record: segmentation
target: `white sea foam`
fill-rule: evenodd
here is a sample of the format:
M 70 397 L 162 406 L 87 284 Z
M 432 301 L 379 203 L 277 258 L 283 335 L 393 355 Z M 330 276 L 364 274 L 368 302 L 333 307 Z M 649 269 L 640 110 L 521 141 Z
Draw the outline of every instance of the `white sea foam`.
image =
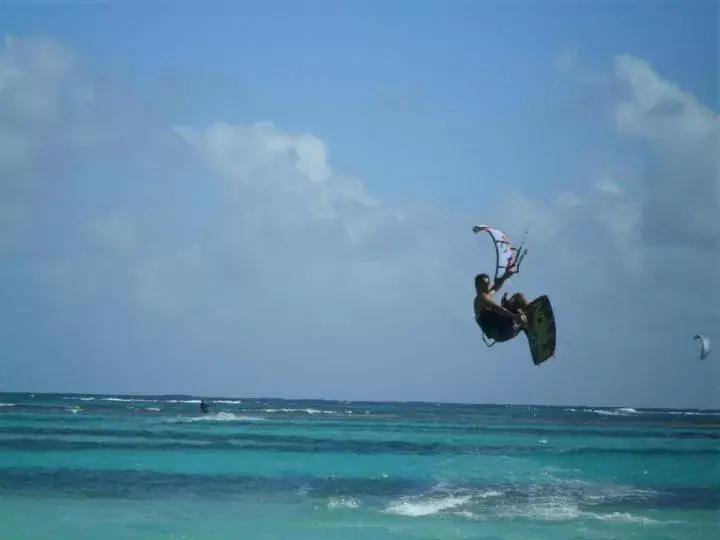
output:
M 398 501 L 389 505 L 385 511 L 389 513 L 413 517 L 424 516 L 436 514 L 446 510 L 458 507 L 470 501 L 472 497 L 468 495 L 462 496 L 446 496 L 410 498 Z
M 327 507 L 330 509 L 349 508 L 358 508 L 362 505 L 354 498 L 352 497 L 331 497 L 328 501 Z
M 469 512 L 469 505 L 487 505 L 489 500 L 496 499 L 503 496 L 503 492 L 497 489 L 471 490 L 454 488 L 450 483 L 442 482 L 428 492 L 415 496 L 404 497 L 392 502 L 384 509 L 385 513 L 414 517 L 428 516 L 451 511 L 456 514 L 460 512 Z
M 106 397 L 101 399 L 101 401 L 118 402 L 139 402 L 156 403 L 160 400 L 153 399 L 131 398 L 124 398 Z
M 720 416 L 720 412 L 716 411 L 670 411 L 664 414 L 674 415 L 687 416 Z
M 194 417 L 178 417 L 173 421 L 182 422 L 245 422 L 262 421 L 266 418 L 242 415 L 228 412 L 220 412 L 217 413 Z
M 604 521 L 650 525 L 659 524 L 660 522 L 647 517 L 636 515 L 626 512 L 614 512 L 604 513 L 581 510 L 579 501 L 572 496 L 556 495 L 546 498 L 542 498 L 523 504 L 511 504 L 498 507 L 494 513 L 496 517 L 504 519 L 525 519 L 547 521 L 561 521 L 584 520 L 590 519 Z
M 333 415 L 342 414 L 341 412 L 330 410 L 324 410 L 309 408 L 268 408 L 262 411 L 270 414 L 277 413 L 303 413 L 311 415 L 324 414 L 329 414 Z
M 661 522 L 646 517 L 634 515 L 626 512 L 615 512 L 604 514 L 600 514 L 589 512 L 582 512 L 583 517 L 588 517 L 599 520 L 623 523 L 631 523 L 647 525 L 657 524 Z
M 632 413 L 622 409 L 590 409 L 587 411 L 597 414 L 607 416 L 627 416 Z

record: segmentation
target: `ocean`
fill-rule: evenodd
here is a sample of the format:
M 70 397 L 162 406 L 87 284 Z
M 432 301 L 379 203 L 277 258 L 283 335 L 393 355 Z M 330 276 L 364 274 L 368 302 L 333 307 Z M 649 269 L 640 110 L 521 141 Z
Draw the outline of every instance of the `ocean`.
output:
M 238 540 L 242 539 L 325 540 L 439 539 L 546 540 L 589 539 L 720 540 L 720 412 L 619 408 L 352 402 L 242 398 L 209 398 L 211 412 L 203 414 L 196 397 L 17 394 L 0 394 L 0 539 L 5 540 L 51 539 L 66 540 Z

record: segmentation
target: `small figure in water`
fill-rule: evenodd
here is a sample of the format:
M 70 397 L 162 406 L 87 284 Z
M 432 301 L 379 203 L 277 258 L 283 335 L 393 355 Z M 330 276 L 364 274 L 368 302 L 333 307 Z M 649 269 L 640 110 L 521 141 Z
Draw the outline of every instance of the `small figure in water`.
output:
M 209 413 L 209 406 L 205 400 L 203 398 L 200 403 L 200 407 L 203 413 L 205 414 Z
M 474 306 L 475 320 L 487 337 L 497 342 L 503 342 L 511 340 L 527 327 L 527 319 L 524 312 L 528 304 L 526 299 L 522 293 L 516 293 L 508 300 L 504 294 L 499 305 L 491 296 L 499 290 L 512 273 L 508 271 L 491 286 L 490 277 L 486 274 L 478 274 L 475 278 L 476 295 L 474 299 Z

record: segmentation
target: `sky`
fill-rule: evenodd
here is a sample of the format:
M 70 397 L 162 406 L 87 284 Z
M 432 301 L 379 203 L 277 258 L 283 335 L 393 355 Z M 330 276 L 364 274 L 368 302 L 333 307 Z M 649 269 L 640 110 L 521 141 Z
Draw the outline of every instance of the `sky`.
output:
M 25 2 L 0 0 L 0 342 L 0 391 L 158 394 L 684 408 L 720 408 L 720 361 L 715 353 L 701 361 L 694 333 L 720 339 L 720 148 L 717 2 L 518 2 L 425 1 L 265 2 L 195 1 Z M 519 241 L 527 228 L 525 263 L 505 288 L 531 297 L 550 296 L 558 325 L 557 357 L 534 367 L 525 337 L 487 349 L 473 318 L 474 274 L 493 271 L 495 252 L 489 240 L 472 234 L 475 223 L 492 223 Z

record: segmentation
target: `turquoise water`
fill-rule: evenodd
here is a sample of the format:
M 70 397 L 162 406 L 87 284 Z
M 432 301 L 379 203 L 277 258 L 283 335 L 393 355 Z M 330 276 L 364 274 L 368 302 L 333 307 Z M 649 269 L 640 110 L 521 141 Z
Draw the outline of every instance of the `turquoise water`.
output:
M 137 540 L 308 539 L 449 539 L 544 540 L 588 539 L 717 540 L 720 536 L 720 412 L 408 403 L 380 403 L 214 398 L 211 413 L 201 414 L 198 399 L 185 396 L 121 396 L 0 394 L 0 518 L 3 539 Z

